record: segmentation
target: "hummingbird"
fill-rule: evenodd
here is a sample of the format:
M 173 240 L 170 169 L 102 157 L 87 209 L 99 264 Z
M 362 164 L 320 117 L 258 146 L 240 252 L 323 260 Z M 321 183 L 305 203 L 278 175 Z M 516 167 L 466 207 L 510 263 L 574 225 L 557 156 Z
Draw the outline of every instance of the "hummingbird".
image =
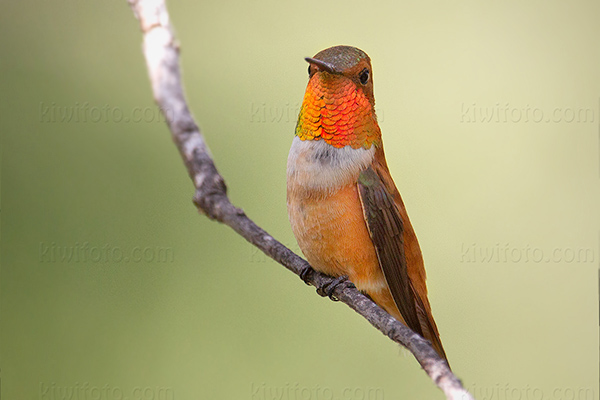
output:
M 300 248 L 312 267 L 316 270 L 337 278 L 347 279 L 391 315 L 429 341 L 440 356 L 447 360 L 427 296 L 426 277 L 422 253 L 402 199 L 387 166 L 380 129 L 376 116 L 373 89 L 373 75 L 370 58 L 363 50 L 349 46 L 334 46 L 321 51 L 311 58 L 307 58 L 309 79 L 299 115 L 287 163 L 287 210 L 292 229 Z

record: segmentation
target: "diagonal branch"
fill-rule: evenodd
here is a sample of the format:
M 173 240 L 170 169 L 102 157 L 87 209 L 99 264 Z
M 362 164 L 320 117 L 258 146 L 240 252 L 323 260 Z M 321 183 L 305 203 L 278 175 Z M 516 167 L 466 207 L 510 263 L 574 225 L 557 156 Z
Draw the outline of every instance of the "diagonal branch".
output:
M 314 271 L 309 264 L 275 239 L 245 215 L 243 211 L 235 207 L 228 199 L 224 180 L 217 170 L 204 139 L 188 108 L 183 92 L 179 64 L 179 48 L 175 39 L 164 0 L 127 0 L 140 23 L 143 34 L 143 49 L 155 100 L 165 116 L 174 141 L 178 148 L 196 188 L 194 201 L 199 211 L 211 218 L 227 225 L 270 257 L 297 275 L 302 275 L 306 282 L 318 288 L 322 288 L 333 282 L 334 278 Z M 473 400 L 472 396 L 464 389 L 459 379 L 453 374 L 444 360 L 439 357 L 429 342 L 392 317 L 354 287 L 354 285 L 337 285 L 332 295 L 364 317 L 376 328 L 395 342 L 407 348 L 415 357 L 429 376 L 444 393 L 448 399 Z

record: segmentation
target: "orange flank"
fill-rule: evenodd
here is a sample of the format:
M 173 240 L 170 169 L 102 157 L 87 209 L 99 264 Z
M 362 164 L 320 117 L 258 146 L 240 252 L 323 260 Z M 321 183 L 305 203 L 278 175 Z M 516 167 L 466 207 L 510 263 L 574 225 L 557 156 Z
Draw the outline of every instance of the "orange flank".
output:
M 347 275 L 352 282 L 361 290 L 365 291 L 387 287 L 384 276 L 378 263 L 377 255 L 365 223 L 362 213 L 362 208 L 359 198 L 357 186 L 349 184 L 335 192 L 324 201 L 316 197 L 304 196 L 294 197 L 289 200 L 294 209 L 290 216 L 292 228 L 297 233 L 296 238 L 308 261 L 313 268 L 332 276 L 338 276 Z M 358 246 L 362 251 L 355 251 Z

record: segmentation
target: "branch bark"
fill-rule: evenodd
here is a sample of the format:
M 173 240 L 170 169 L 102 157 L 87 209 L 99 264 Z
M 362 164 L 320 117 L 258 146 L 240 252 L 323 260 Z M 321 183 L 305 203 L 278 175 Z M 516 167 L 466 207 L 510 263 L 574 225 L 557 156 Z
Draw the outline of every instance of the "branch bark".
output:
M 176 41 L 164 0 L 127 0 L 140 24 L 143 35 L 143 52 L 145 56 L 154 98 L 165 117 L 173 139 L 178 148 L 196 189 L 193 201 L 200 212 L 211 218 L 227 225 L 270 257 L 297 275 L 303 274 L 306 281 L 317 288 L 322 288 L 333 282 L 334 278 L 313 270 L 307 262 L 276 240 L 229 201 L 225 181 L 218 172 L 205 141 L 188 108 L 183 91 L 179 63 L 179 47 Z M 444 360 L 439 357 L 429 342 L 392 317 L 352 285 L 337 285 L 332 295 L 364 317 L 376 328 L 395 342 L 407 348 L 434 382 L 445 394 L 447 399 L 473 400 L 471 394 L 467 392 Z

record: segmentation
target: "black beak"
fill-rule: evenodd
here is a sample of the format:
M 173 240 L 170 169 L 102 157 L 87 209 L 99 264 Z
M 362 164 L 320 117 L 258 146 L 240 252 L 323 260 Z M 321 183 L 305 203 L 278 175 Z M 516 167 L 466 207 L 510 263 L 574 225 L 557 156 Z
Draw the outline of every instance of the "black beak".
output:
M 335 68 L 332 64 L 316 59 L 308 57 L 304 59 L 309 63 L 315 65 L 320 69 L 322 70 L 333 74 L 336 73 Z

